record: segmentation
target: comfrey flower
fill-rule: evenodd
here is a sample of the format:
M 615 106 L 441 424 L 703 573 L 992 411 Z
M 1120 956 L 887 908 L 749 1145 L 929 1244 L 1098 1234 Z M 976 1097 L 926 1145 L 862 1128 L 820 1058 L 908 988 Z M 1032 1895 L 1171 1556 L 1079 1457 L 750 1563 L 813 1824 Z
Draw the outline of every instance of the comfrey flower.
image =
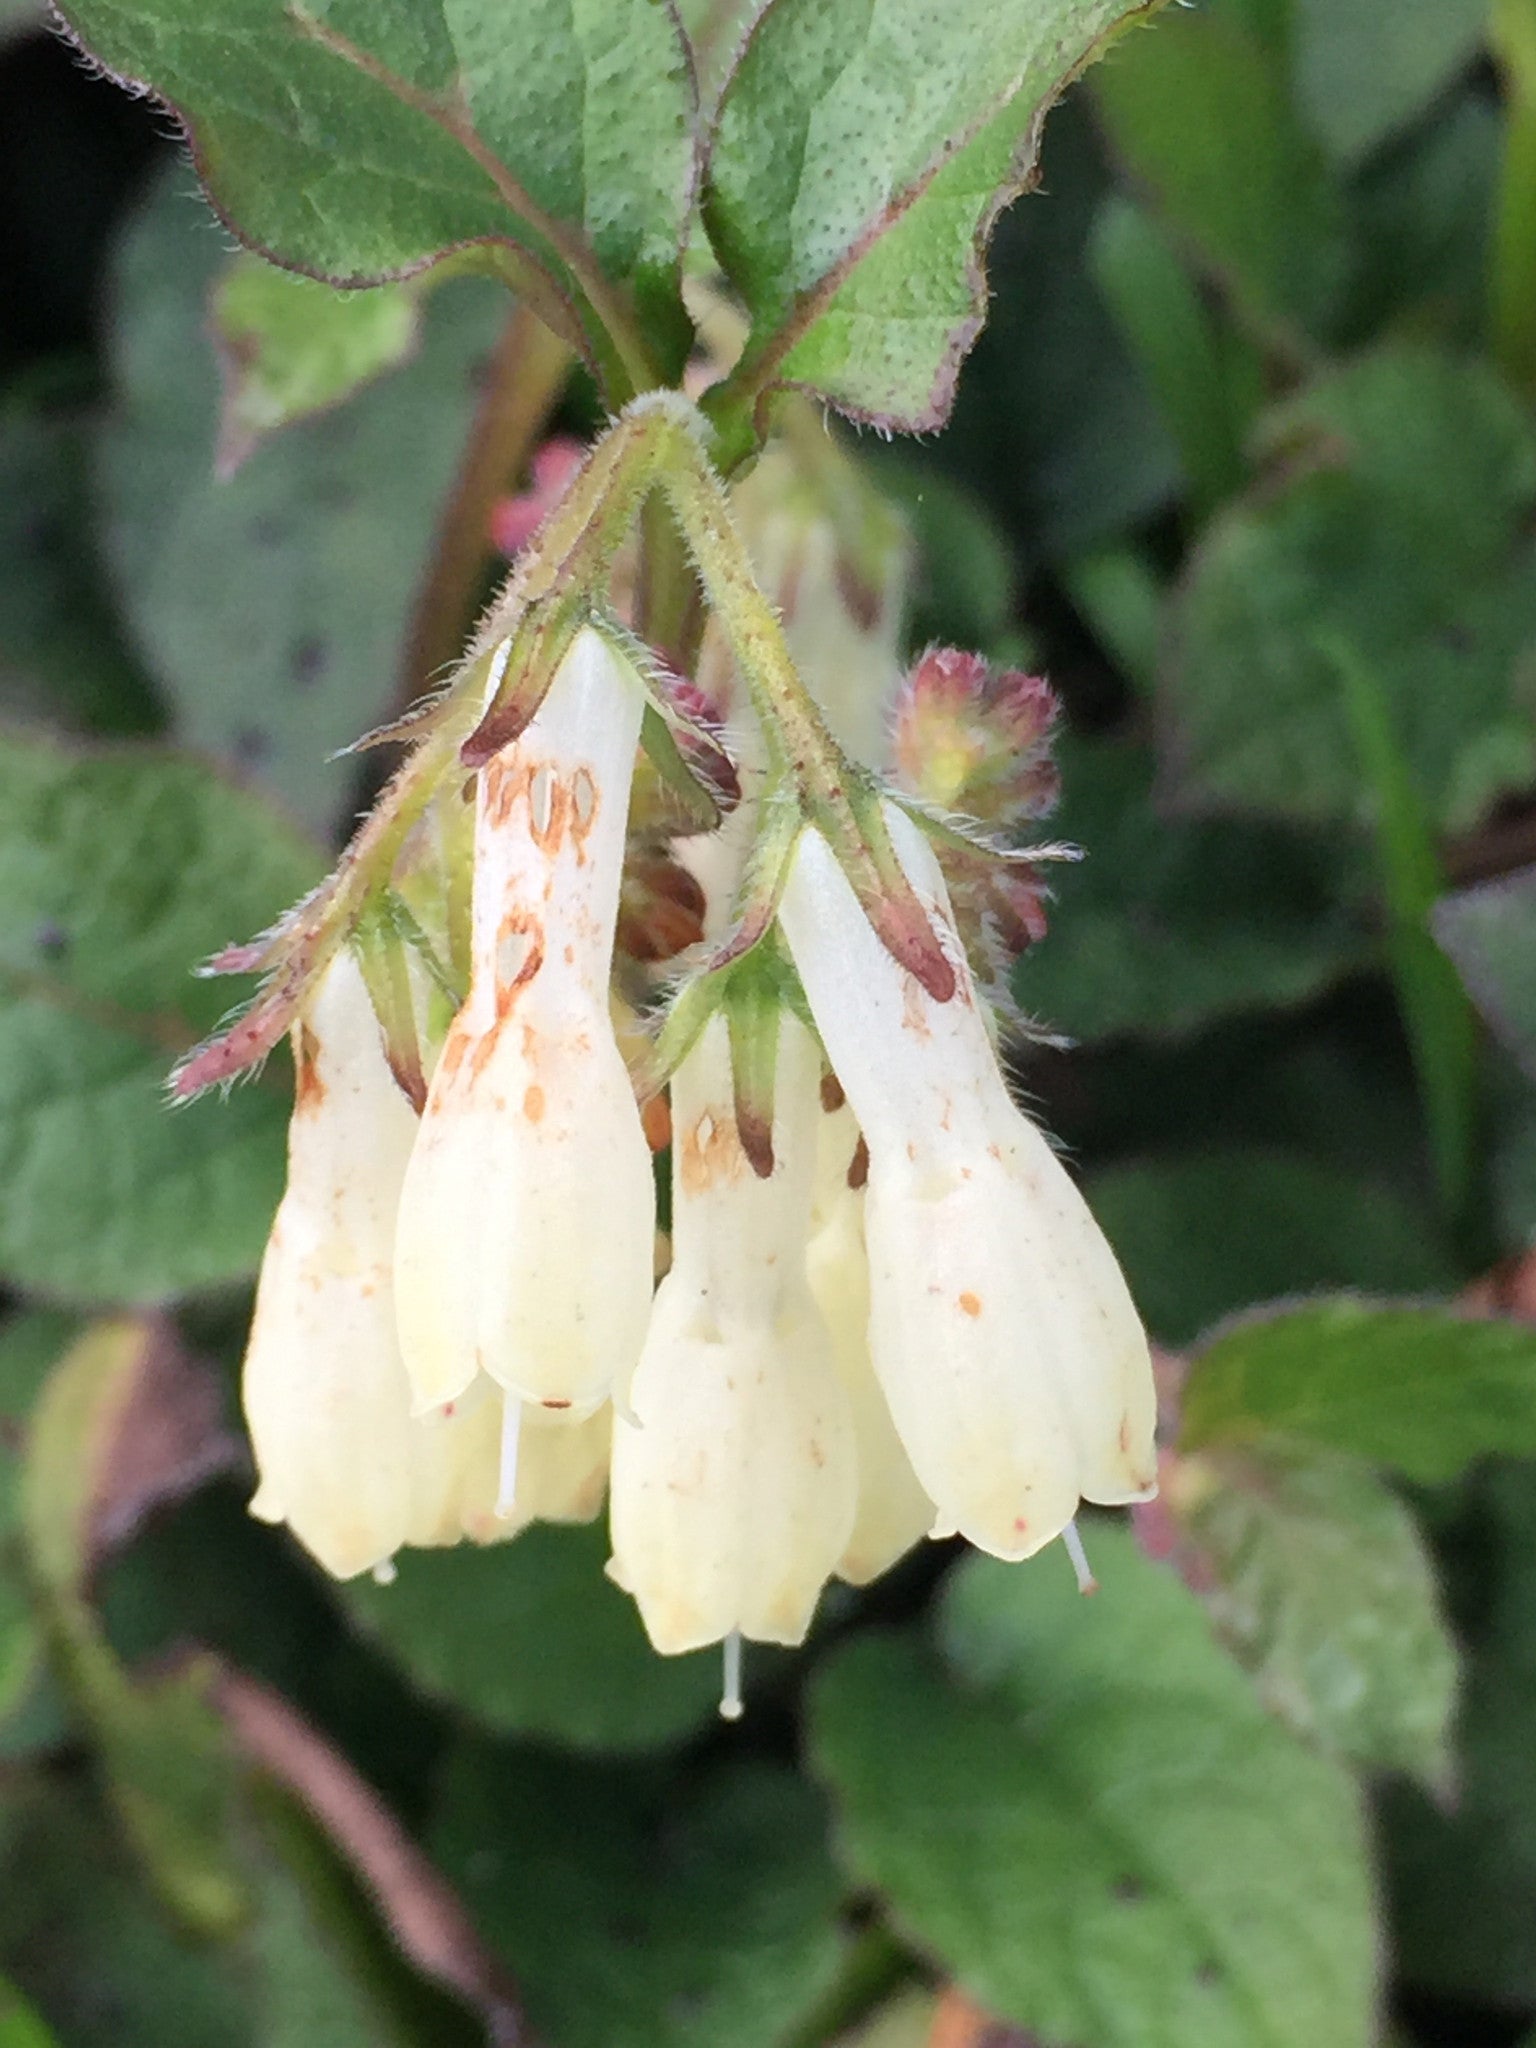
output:
M 902 866 L 951 949 L 959 987 L 948 1003 L 934 1002 L 881 946 L 824 839 L 810 828 L 800 837 L 779 915 L 822 1040 L 869 1149 L 864 1225 L 870 1272 L 869 1338 L 872 1361 L 915 1475 L 936 1508 L 936 1533 L 955 1531 L 1002 1559 L 1026 1558 L 1069 1528 L 1080 1498 L 1110 1505 L 1145 1499 L 1155 1491 L 1154 1398 L 1147 1342 L 1116 1260 L 1047 1140 L 1011 1102 L 976 1001 L 935 855 L 920 830 L 890 803 L 886 820 Z
M 391 1271 L 396 1207 L 417 1120 L 388 1069 L 364 980 L 352 955 L 344 949 L 327 969 L 293 1035 L 298 1088 L 289 1139 L 289 1179 L 265 1253 L 244 1370 L 243 1399 L 260 1478 L 251 1511 L 263 1520 L 286 1523 L 326 1569 L 339 1578 L 384 1566 L 401 1545 L 434 1545 L 507 1534 L 496 1517 L 499 1414 L 493 1403 L 429 1422 L 412 1417 L 410 1388 L 396 1339 Z
M 1048 1142 L 1009 1099 L 976 983 L 1044 930 L 1044 886 L 1020 835 L 1055 794 L 1046 684 L 939 649 L 890 703 L 905 544 L 880 507 L 857 512 L 809 437 L 791 474 L 758 465 L 758 582 L 698 416 L 677 394 L 650 394 L 627 407 L 548 512 L 456 680 L 386 736 L 415 743 L 333 876 L 260 940 L 225 950 L 216 965 L 267 976 L 248 1010 L 177 1069 L 178 1094 L 224 1080 L 259 1059 L 296 1020 L 300 1082 L 289 1183 L 263 1270 L 245 1392 L 262 1478 L 255 1511 L 285 1520 L 333 1572 L 385 1566 L 397 1546 L 509 1535 L 531 1518 L 590 1518 L 611 1472 L 611 1569 L 662 1652 L 725 1642 L 728 1711 L 738 1710 L 742 1639 L 800 1642 L 828 1578 L 866 1583 L 922 1536 L 959 1533 L 1002 1558 L 1024 1558 L 1072 1530 L 1079 1500 L 1125 1504 L 1154 1491 L 1149 1348 L 1114 1257 Z M 634 666 L 620 617 L 648 558 L 631 543 L 639 508 L 660 496 L 682 532 L 709 614 L 700 676 Z M 658 1247 L 649 1130 L 672 1154 L 672 1239 Z M 885 796 L 838 740 L 891 769 L 904 796 Z M 641 1117 L 630 1070 L 673 1080 Z M 720 761 L 720 719 L 744 735 L 737 764 Z M 689 948 L 670 996 L 655 972 Z M 904 803 L 928 811 L 940 858 Z M 468 987 L 443 1035 L 444 993 Z
M 612 1576 L 635 1597 L 653 1644 L 664 1653 L 681 1652 L 737 1635 L 791 1645 L 803 1639 L 820 1592 L 846 1549 L 854 1522 L 856 1485 L 854 1432 L 847 1397 L 834 1369 L 830 1337 L 807 1283 L 805 1261 L 815 1159 L 819 1053 L 805 1028 L 785 1012 L 778 1028 L 772 1174 L 759 1178 L 738 1139 L 727 1023 L 716 1015 L 679 1068 L 673 1083 L 674 1189 L 672 1266 L 660 1286 L 631 1396 L 633 1419 L 615 1422 L 611 1494 Z
M 471 987 L 438 1058 L 402 1192 L 396 1241 L 395 1280 L 401 1349 L 422 1411 L 456 1400 L 484 1372 L 508 1393 L 509 1467 L 521 1402 L 578 1421 L 624 1390 L 643 1343 L 651 1300 L 654 1194 L 649 1147 L 609 1015 L 609 983 L 625 841 L 626 806 L 644 703 L 638 680 L 593 629 L 582 630 L 527 730 L 480 771 L 474 863 Z

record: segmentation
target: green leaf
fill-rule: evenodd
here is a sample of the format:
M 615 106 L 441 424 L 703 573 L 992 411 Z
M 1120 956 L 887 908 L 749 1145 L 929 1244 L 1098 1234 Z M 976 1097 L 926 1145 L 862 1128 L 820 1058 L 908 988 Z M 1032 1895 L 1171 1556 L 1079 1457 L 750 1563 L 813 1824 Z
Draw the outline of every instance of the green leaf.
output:
M 89 524 L 86 460 L 86 419 L 72 415 L 47 415 L 11 408 L 0 422 L 0 700 L 8 714 L 42 718 L 97 734 L 153 732 L 163 721 L 151 689 L 125 641 L 122 625 L 112 610 Z
M 914 461 L 905 449 L 872 447 L 860 453 L 861 463 L 881 494 L 899 506 L 914 543 L 915 559 L 907 625 L 907 645 L 917 648 L 936 642 L 988 651 L 996 646 L 1014 623 L 1015 567 L 1008 541 L 974 494 L 928 464 Z
M 83 1595 L 99 1535 L 118 1484 L 135 1485 L 134 1454 L 155 1466 L 154 1435 L 174 1443 L 175 1424 L 162 1408 L 140 1405 L 169 1370 L 178 1393 L 170 1333 L 145 1321 L 123 1318 L 91 1325 L 58 1362 L 41 1392 L 29 1433 L 20 1507 L 28 1564 L 61 1676 L 100 1745 L 115 1809 L 158 1894 L 189 1930 L 227 1937 L 244 1919 L 250 1900 L 232 1840 L 234 1785 L 223 1736 L 208 1701 L 209 1671 L 195 1664 L 136 1687 L 107 1647 Z M 153 1426 L 134 1432 L 127 1422 L 136 1408 Z M 147 1494 L 153 1499 L 157 1475 L 152 1470 Z
M 242 1829 L 242 1851 L 255 1878 L 251 1919 L 225 1942 L 188 1941 L 160 1915 L 115 1838 L 111 1819 L 74 1780 L 38 1781 L 0 1810 L 0 1954 L 19 1984 L 56 2025 L 69 2048 L 204 2048 L 216 2041 L 234 2048 L 473 2048 L 477 2032 L 467 2024 L 446 2029 L 440 2003 L 430 2005 L 431 2024 L 415 2006 L 421 1988 L 397 1958 L 376 1977 L 358 1924 L 364 1909 L 333 1884 L 291 1824 L 278 1825 L 267 1801 Z
M 1248 1453 L 1180 1461 L 1171 1500 L 1213 1578 L 1205 1601 L 1220 1634 L 1254 1678 L 1261 1701 L 1297 1732 L 1351 1763 L 1412 1773 L 1432 1792 L 1444 1792 L 1451 1777 L 1450 1723 L 1457 1692 L 1457 1656 L 1440 1610 L 1434 1572 L 1411 1513 L 1367 1465 L 1335 1453 L 1262 1446 Z
M 1047 124 L 1039 178 L 1050 203 L 1018 206 L 1001 219 L 989 253 L 988 273 L 993 295 L 987 322 L 966 365 L 952 419 L 931 456 L 965 487 L 979 489 L 1013 538 L 1016 575 L 1027 575 L 1034 550 L 1051 560 L 1115 539 L 1152 517 L 1178 490 L 1177 457 L 1146 383 L 1088 273 L 1088 244 L 1098 209 L 1112 184 L 1085 97 L 1070 93 Z
M 1400 1971 L 1409 1983 L 1485 2005 L 1529 2008 L 1536 2003 L 1536 1950 L 1532 1946 L 1530 1901 L 1536 1894 L 1536 1472 L 1529 1465 L 1496 1468 L 1481 1476 L 1444 1532 L 1447 1561 L 1458 1593 L 1457 1627 L 1469 1646 L 1468 1679 L 1458 1730 L 1458 1797 L 1450 1806 L 1436 1806 L 1411 1785 L 1392 1787 L 1385 1805 L 1386 1874 Z
M 1475 1018 L 1458 978 L 1429 933 L 1430 912 L 1443 886 L 1441 865 L 1420 792 L 1405 759 L 1382 678 L 1341 642 L 1323 648 L 1335 666 L 1364 779 L 1373 801 L 1376 844 L 1388 914 L 1388 955 L 1419 1084 L 1442 1206 L 1452 1223 L 1466 1216 L 1476 1165 L 1480 1069 Z
M 0 2048 L 57 2048 L 56 2037 L 35 2012 L 5 1980 L 0 1977 Z
M 1477 1006 L 1508 1050 L 1520 1061 L 1526 1072 L 1536 1079 L 1536 866 L 1445 897 L 1435 906 L 1432 922 L 1434 935 L 1454 963 Z
M 1216 1336 L 1193 1362 L 1184 1395 L 1183 1445 L 1253 1444 L 1273 1435 L 1356 1454 L 1428 1483 L 1452 1479 L 1477 1457 L 1490 1454 L 1536 1455 L 1536 1327 L 1512 1321 L 1468 1318 L 1449 1308 L 1394 1306 L 1341 1297 L 1238 1323 Z
M 280 0 L 71 0 L 68 20 L 105 67 L 162 95 L 188 124 L 196 160 L 220 212 L 248 242 L 286 266 L 343 284 L 410 275 L 446 252 L 477 244 L 486 268 L 511 267 L 543 312 L 593 362 L 619 400 L 653 372 L 636 326 L 635 302 L 674 352 L 679 337 L 678 260 L 692 183 L 692 91 L 684 45 L 673 13 L 649 0 L 521 0 L 515 35 L 494 0 L 429 0 L 410 8 L 337 0 L 290 8 Z
M 51 1311 L 37 1310 L 7 1317 L 0 1325 L 0 1758 L 48 1740 L 59 1732 L 58 1720 L 44 1696 L 44 1653 L 42 1637 L 26 1576 L 20 1525 L 21 1446 L 29 1413 L 49 1371 L 66 1348 L 74 1331 L 70 1318 Z
M 1129 1032 L 1188 1033 L 1225 1014 L 1306 1001 L 1358 965 L 1369 949 L 1361 918 L 1349 901 L 1359 895 L 1355 854 L 1343 844 L 1258 821 L 1201 820 L 1161 814 L 1154 804 L 1154 760 L 1145 746 L 1067 738 L 1058 749 L 1065 794 L 1050 830 L 1086 850 L 1081 865 L 1052 869 L 1053 933 L 1019 960 L 1012 983 L 1024 1010 L 1079 1039 L 1094 1040 Z
M 1280 335 L 1325 326 L 1343 274 L 1342 203 L 1325 161 L 1293 109 L 1282 53 L 1229 7 L 1198 11 L 1170 11 L 1152 35 L 1131 39 L 1095 76 L 1094 94 L 1113 149 L 1163 220 L 1256 328 Z
M 363 292 L 341 292 L 320 281 L 282 271 L 246 253 L 235 257 L 214 295 L 214 326 L 224 374 L 224 405 L 219 441 L 219 469 L 227 478 L 264 437 L 286 425 L 335 406 L 379 374 L 399 366 L 419 342 L 419 299 L 406 285 L 386 286 Z
M 1352 165 L 1415 119 L 1473 60 L 1481 44 L 1487 13 L 1486 0 L 1399 0 L 1386 31 L 1377 0 L 1294 0 L 1292 44 L 1297 96 L 1302 114 L 1336 160 Z
M 719 1659 L 711 1653 L 661 1659 L 650 1649 L 632 1602 L 603 1576 L 607 1534 L 601 1527 L 569 1528 L 535 1524 L 506 1546 L 401 1553 L 393 1584 L 352 1581 L 338 1594 L 349 1612 L 421 1689 L 501 1731 L 542 1737 L 571 1748 L 624 1753 L 660 1749 L 689 1735 L 714 1711 L 720 1688 Z
M 1100 211 L 1089 252 L 1093 275 L 1134 355 L 1143 365 L 1179 451 L 1196 521 L 1201 521 L 1246 480 L 1243 443 L 1263 392 L 1263 364 L 1251 346 L 1223 324 L 1202 298 L 1169 236 L 1143 209 L 1117 194 Z
M 758 15 L 724 90 L 705 176 L 704 217 L 722 266 L 747 303 L 753 324 L 745 355 L 727 387 L 731 398 L 749 401 L 779 384 L 806 385 L 851 415 L 910 432 L 935 428 L 948 416 L 960 363 L 985 317 L 984 248 L 997 211 L 1030 182 L 1043 114 L 1065 84 L 1147 0 L 955 0 L 938 19 L 925 0 L 881 0 L 860 8 L 828 7 L 823 0 L 772 0 Z
M 69 1350 L 48 1378 L 30 1430 L 22 1507 L 29 1562 L 56 1662 L 95 1740 L 113 1810 L 150 1886 L 180 1927 L 223 1950 L 220 1968 L 245 1974 L 251 2039 L 278 2048 L 322 2040 L 339 2048 L 451 2048 L 463 2035 L 418 2034 L 412 2014 L 420 1998 L 442 2003 L 414 1978 L 358 1896 L 355 1880 L 320 1829 L 322 1818 L 375 1883 L 377 1911 L 398 1913 L 403 1950 L 460 1987 L 473 1975 L 472 1944 L 440 1924 L 433 1941 L 422 1939 L 411 1909 L 441 1916 L 444 1907 L 362 1785 L 282 1701 L 195 1653 L 136 1679 L 117 1658 L 83 1592 L 104 1541 L 159 1502 L 185 1492 L 207 1468 L 208 1432 L 219 1433 L 206 1390 L 164 1321 L 119 1319 L 94 1325 Z M 295 1805 L 294 1789 L 314 1811 L 308 1818 Z
M 1365 1845 L 1351 1787 L 1338 1767 L 1306 1751 L 1262 1712 L 1246 1680 L 1215 1645 L 1198 1603 L 1172 1574 L 1142 1558 L 1123 1529 L 1095 1525 L 1087 1537 L 1103 1590 L 1084 1604 L 1062 1559 L 1019 1568 L 973 1559 L 951 1579 L 941 1618 L 951 1674 L 901 1636 L 864 1636 L 830 1664 L 813 1696 L 813 1753 L 837 1800 L 843 1846 L 855 1874 L 884 1892 L 899 1922 L 989 2009 L 1049 2042 L 1092 2042 L 1096 2048 L 1291 2048 L 1360 2048 L 1371 2034 L 1374 1935 Z
M 317 878 L 311 847 L 256 799 L 231 788 L 201 763 L 156 749 L 77 752 L 63 745 L 10 732 L 0 748 L 0 1174 L 8 1193 L 0 1214 L 0 1272 L 12 1284 L 85 1302 L 151 1301 L 253 1272 L 283 1183 L 286 1109 L 280 1084 L 261 1084 L 172 1113 L 164 1104 L 164 1077 L 173 1058 L 213 1027 L 230 1001 L 229 989 L 193 979 L 192 967 L 220 946 L 260 929 Z
M 1486 318 L 1488 246 L 1501 138 L 1500 114 L 1476 86 L 1469 86 L 1435 119 L 1381 152 L 1351 183 L 1353 267 L 1340 324 L 1340 339 L 1359 344 L 1390 328 L 1406 329 L 1472 348 L 1480 347 Z
M 451 1758 L 430 1847 L 460 1888 L 482 1930 L 517 1973 L 535 2028 L 562 2048 L 778 2048 L 829 1989 L 842 1946 L 834 1921 L 840 1890 L 825 1850 L 825 1814 L 813 1790 L 789 1771 L 757 1763 L 694 1771 L 685 1779 L 635 1769 L 621 1770 L 532 1752 L 470 1743 Z
M 1267 485 L 1217 520 L 1187 571 L 1163 678 L 1169 752 L 1181 786 L 1205 799 L 1301 818 L 1360 817 L 1367 791 L 1337 672 L 1324 646 L 1344 647 L 1380 677 L 1393 732 L 1435 824 L 1448 830 L 1473 825 L 1497 797 L 1536 778 L 1529 700 L 1536 683 L 1536 547 L 1529 530 L 1536 493 L 1536 432 L 1492 374 L 1476 363 L 1406 345 L 1376 352 L 1330 375 L 1268 416 L 1263 433 L 1275 467 Z
M 1527 1076 L 1499 1058 L 1490 1061 L 1490 1136 L 1489 1183 L 1499 1248 L 1508 1253 L 1521 1253 L 1536 1243 L 1536 1089 Z
M 184 1941 L 163 1921 L 121 1852 L 109 1817 L 81 1789 L 39 1780 L 0 1808 L 0 1956 L 18 1985 L 61 2030 L 70 2048 L 204 2048 L 213 2041 L 254 2048 L 255 2035 L 240 1982 L 220 1972 L 213 1949 Z
M 1058 574 L 1067 597 L 1091 634 L 1122 676 L 1137 692 L 1150 694 L 1155 675 L 1156 651 L 1161 631 L 1164 596 L 1161 580 L 1141 549 L 1134 544 L 1113 544 L 1084 552 L 1058 565 Z
M 1184 1346 L 1215 1321 L 1259 1301 L 1337 1286 L 1401 1293 L 1449 1290 L 1459 1278 L 1431 1219 L 1379 1181 L 1290 1152 L 1231 1147 L 1155 1158 L 1102 1169 L 1087 1180 L 1088 1199 L 1124 1267 L 1147 1326 L 1166 1344 Z
M 455 282 L 433 295 L 417 357 L 337 411 L 313 418 L 262 446 L 226 481 L 216 475 L 220 401 L 218 365 L 208 339 L 211 300 L 226 284 L 224 246 L 180 176 L 163 182 L 124 239 L 118 263 L 114 369 L 118 399 L 101 443 L 99 471 L 105 542 L 130 629 L 175 712 L 178 735 L 274 791 L 288 807 L 323 829 L 348 820 L 357 800 L 357 763 L 328 758 L 398 706 L 407 619 L 477 400 L 477 378 L 506 313 L 502 295 L 486 284 Z M 267 292 L 306 306 L 331 299 L 322 287 L 274 276 Z M 341 302 L 366 308 L 400 303 L 363 294 Z

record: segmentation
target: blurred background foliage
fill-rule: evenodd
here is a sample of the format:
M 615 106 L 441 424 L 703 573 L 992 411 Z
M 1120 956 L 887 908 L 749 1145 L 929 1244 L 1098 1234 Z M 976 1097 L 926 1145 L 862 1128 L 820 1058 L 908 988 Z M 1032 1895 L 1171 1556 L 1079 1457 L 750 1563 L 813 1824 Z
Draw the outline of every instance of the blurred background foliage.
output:
M 990 312 L 948 430 L 916 445 L 856 444 L 919 539 L 913 645 L 937 635 L 1044 668 L 1068 707 L 1059 831 L 1090 857 L 1057 875 L 1051 933 L 1016 968 L 1021 1007 L 1074 1043 L 1020 1054 L 1017 1079 L 1070 1150 L 1169 1361 L 1166 1498 L 1130 1533 L 1099 1517 L 1087 1532 L 1105 1592 L 1084 1607 L 1061 1559 L 1013 1569 L 930 1545 L 868 1594 L 837 1593 L 803 1653 L 754 1655 L 747 1723 L 718 1726 L 714 1659 L 653 1659 L 627 1602 L 601 1578 L 601 1531 L 534 1530 L 506 1550 L 408 1556 L 393 1587 L 323 1585 L 284 1536 L 249 1523 L 233 1389 L 253 1273 L 282 1178 L 283 1074 L 168 1116 L 163 1070 L 223 1006 L 187 969 L 307 888 L 367 793 L 356 763 L 331 754 L 401 700 L 413 609 L 506 312 L 497 288 L 461 279 L 344 297 L 238 256 L 197 195 L 162 116 L 91 77 L 24 0 L 0 8 L 0 2019 L 2 2048 L 532 2041 L 558 2048 L 982 2048 L 1354 2048 L 1375 2040 L 1513 2048 L 1536 2022 L 1536 1335 L 1536 916 L 1536 19 L 1526 1 L 1205 0 L 1126 37 L 1051 119 L 1040 187 L 997 231 Z M 550 385 L 550 425 L 586 432 L 597 414 L 582 380 Z

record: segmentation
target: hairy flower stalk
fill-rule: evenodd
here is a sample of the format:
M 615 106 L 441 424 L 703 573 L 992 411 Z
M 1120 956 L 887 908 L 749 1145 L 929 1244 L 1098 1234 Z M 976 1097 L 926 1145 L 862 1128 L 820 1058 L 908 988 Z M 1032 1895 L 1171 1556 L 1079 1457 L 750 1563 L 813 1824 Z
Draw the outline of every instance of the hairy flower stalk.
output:
M 609 1012 L 609 985 L 625 843 L 626 808 L 644 702 L 638 679 L 594 629 L 583 628 L 523 736 L 494 756 L 478 776 L 470 992 L 443 1045 L 406 1175 L 396 1241 L 395 1281 L 401 1345 L 420 1411 L 442 1407 L 486 1373 L 508 1393 L 508 1467 L 521 1403 L 578 1422 L 624 1390 L 643 1343 L 651 1298 L 654 1198 L 649 1148 Z
M 935 1002 L 878 942 L 826 842 L 812 829 L 801 836 L 781 906 L 781 922 L 823 1041 L 869 1149 L 865 1218 L 871 1289 L 869 1332 L 873 1363 L 916 1477 L 936 1507 L 938 1534 L 955 1530 L 999 1558 L 1027 1558 L 1065 1530 L 1082 1498 L 1108 1504 L 1148 1498 L 1155 1489 L 1153 1388 L 1147 1342 L 1117 1263 L 1085 1204 L 1045 1139 L 1011 1102 L 977 1003 L 935 856 L 923 835 L 895 805 L 887 805 L 889 830 L 906 872 L 949 948 L 959 986 L 949 1003 Z
M 286 1523 L 325 1568 L 340 1579 L 384 1565 L 401 1545 L 434 1545 L 504 1534 L 495 1517 L 499 1418 L 494 1402 L 432 1422 L 412 1418 L 410 1388 L 395 1336 L 391 1267 L 396 1207 L 417 1122 L 386 1064 L 374 1015 L 356 960 L 344 949 L 327 969 L 293 1035 L 298 1084 L 289 1140 L 289 1176 L 264 1257 L 243 1376 L 243 1398 L 260 1480 L 251 1511 L 262 1520 Z
M 846 1550 L 855 1514 L 855 1446 L 847 1399 L 833 1366 L 830 1337 L 806 1283 L 805 1260 L 815 1159 L 819 1057 L 809 1033 L 787 1012 L 780 1018 L 771 1176 L 754 1173 L 738 1139 L 726 1020 L 717 1014 L 678 1070 L 673 1089 L 675 1183 L 673 1265 L 660 1287 L 631 1397 L 634 1420 L 615 1423 L 611 1500 L 612 1576 L 636 1598 L 651 1641 L 664 1654 L 689 1650 L 733 1636 L 790 1644 L 803 1640 L 820 1591 Z

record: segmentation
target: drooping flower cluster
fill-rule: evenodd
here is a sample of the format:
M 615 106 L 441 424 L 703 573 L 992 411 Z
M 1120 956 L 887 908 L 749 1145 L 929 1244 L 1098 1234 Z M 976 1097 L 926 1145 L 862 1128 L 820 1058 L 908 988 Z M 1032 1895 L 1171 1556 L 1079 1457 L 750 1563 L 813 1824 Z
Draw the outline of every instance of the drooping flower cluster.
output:
M 1039 876 L 945 819 L 959 805 L 1006 829 L 1048 805 L 1050 700 L 1042 685 L 961 656 L 928 655 L 897 698 L 895 552 L 863 564 L 880 601 L 861 613 L 827 534 L 780 523 L 773 531 L 789 640 L 850 729 L 894 709 L 891 769 L 910 798 L 873 796 L 869 872 L 849 864 L 832 823 L 807 805 L 782 840 L 767 915 L 732 926 L 733 903 L 764 886 L 759 848 L 783 812 L 784 746 L 746 733 L 729 642 L 707 636 L 699 676 L 715 710 L 741 731 L 741 802 L 722 827 L 689 834 L 633 780 L 651 678 L 621 631 L 577 627 L 533 716 L 442 799 L 474 806 L 459 984 L 414 923 L 396 949 L 392 1008 L 344 942 L 310 975 L 292 1034 L 298 1085 L 287 1188 L 265 1259 L 245 1375 L 246 1406 L 261 1479 L 252 1510 L 289 1526 L 330 1572 L 387 1571 L 400 1546 L 505 1538 L 533 1519 L 590 1520 L 610 1495 L 611 1576 L 632 1595 L 657 1650 L 802 1640 L 829 1578 L 866 1583 L 925 1535 L 960 1534 L 1001 1558 L 1025 1558 L 1070 1529 L 1080 1500 L 1124 1504 L 1154 1491 L 1153 1396 L 1146 1341 L 1113 1256 L 1050 1144 L 1009 1098 L 972 966 L 1002 903 L 1038 902 Z M 641 972 L 675 942 L 614 944 L 621 917 L 647 922 L 678 937 L 710 936 L 710 971 L 684 987 L 656 1041 L 634 1019 L 658 993 Z M 883 888 L 923 930 L 928 973 L 903 963 L 869 902 Z M 657 1285 L 653 1146 L 670 1136 L 670 1236 Z M 514 651 L 511 637 L 481 657 L 478 687 L 493 705 Z M 670 1119 L 641 1111 L 667 1053 Z M 923 813 L 927 805 L 963 891 L 956 907 Z M 420 1076 L 414 1104 L 396 1083 L 403 1068 Z

